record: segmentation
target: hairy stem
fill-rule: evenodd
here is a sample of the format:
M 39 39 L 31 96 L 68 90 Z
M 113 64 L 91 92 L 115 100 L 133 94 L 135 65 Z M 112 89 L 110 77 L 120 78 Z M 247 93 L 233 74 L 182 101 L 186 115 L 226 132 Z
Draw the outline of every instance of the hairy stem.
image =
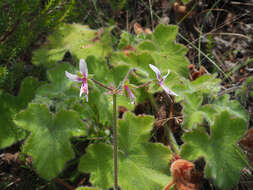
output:
M 96 80 L 92 78 L 91 79 L 92 81 L 102 87 L 110 91 L 113 91 L 113 89 L 108 87 Z
M 170 121 L 169 119 L 169 126 L 166 125 L 166 130 L 167 128 L 166 134 L 168 135 L 169 145 L 171 149 L 171 150 L 174 154 L 176 152 L 176 148 L 174 146 L 175 142 L 173 142 L 174 139 L 172 131 L 173 125 L 173 120 L 175 119 L 171 119 Z M 174 106 L 175 101 L 175 97 L 173 96 L 171 96 L 171 100 L 170 109 L 169 118 L 173 118 Z
M 131 73 L 135 71 L 134 67 L 133 69 L 130 69 L 124 78 L 120 83 L 116 90 L 118 90 L 122 88 L 128 78 Z
M 113 141 L 114 151 L 113 155 L 114 161 L 114 190 L 118 190 L 118 176 L 117 159 L 117 105 L 116 101 L 117 95 L 115 94 L 113 94 Z

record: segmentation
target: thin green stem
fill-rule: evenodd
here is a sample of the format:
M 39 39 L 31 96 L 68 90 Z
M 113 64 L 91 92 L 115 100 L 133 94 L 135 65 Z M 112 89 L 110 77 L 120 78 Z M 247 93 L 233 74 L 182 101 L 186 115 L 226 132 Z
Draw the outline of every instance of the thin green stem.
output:
M 118 190 L 118 176 L 117 159 L 117 100 L 116 102 L 117 98 L 117 96 L 114 92 L 113 97 L 113 143 L 114 151 L 113 155 L 114 161 L 114 190 Z

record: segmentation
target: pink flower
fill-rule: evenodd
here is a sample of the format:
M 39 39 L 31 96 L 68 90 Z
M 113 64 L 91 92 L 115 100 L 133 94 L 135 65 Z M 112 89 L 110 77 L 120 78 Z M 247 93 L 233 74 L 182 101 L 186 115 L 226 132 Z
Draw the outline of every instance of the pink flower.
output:
M 67 71 L 65 71 L 65 75 L 71 80 L 77 82 L 82 82 L 82 84 L 80 90 L 80 98 L 84 92 L 87 101 L 88 103 L 88 82 L 87 84 L 88 70 L 87 65 L 84 59 L 80 59 L 79 65 L 80 75 L 80 76 L 73 74 L 72 74 Z
M 131 100 L 135 105 L 136 103 L 136 98 L 130 89 L 127 85 L 124 85 L 124 89 L 128 92 L 127 93 L 129 96 Z
M 159 69 L 153 65 L 151 64 L 149 64 L 149 66 L 156 74 L 156 78 L 157 76 L 158 83 L 163 89 L 166 93 L 168 95 L 178 96 L 177 95 L 177 94 L 164 85 L 164 80 L 166 79 L 170 72 L 170 70 L 168 70 L 168 72 L 165 76 L 161 76 L 161 73 Z

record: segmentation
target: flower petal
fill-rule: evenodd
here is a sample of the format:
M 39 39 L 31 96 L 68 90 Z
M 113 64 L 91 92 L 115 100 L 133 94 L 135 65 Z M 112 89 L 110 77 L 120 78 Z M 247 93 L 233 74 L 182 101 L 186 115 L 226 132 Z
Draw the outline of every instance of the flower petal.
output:
M 80 59 L 79 65 L 79 69 L 82 74 L 82 75 L 87 77 L 88 73 L 88 70 L 87 65 L 84 59 Z
M 83 83 L 80 89 L 80 98 L 82 96 L 83 92 Z
M 124 87 L 128 94 L 131 100 L 135 105 L 136 103 L 136 98 L 130 89 L 127 85 L 124 85 Z
M 170 70 L 168 68 L 168 73 L 164 76 L 162 78 L 163 82 L 165 80 L 170 73 Z
M 160 85 L 166 93 L 168 95 L 178 96 L 178 95 L 167 87 L 162 83 Z
M 86 99 L 87 103 L 88 101 L 88 95 L 85 95 Z
M 87 101 L 88 103 L 88 85 L 87 80 L 85 83 L 84 81 L 80 89 L 80 98 L 84 92 Z
M 67 71 L 65 71 L 65 75 L 71 80 L 77 82 L 82 82 L 82 79 L 78 76 L 74 74 L 72 74 Z
M 153 65 L 151 64 L 149 64 L 149 67 L 156 73 L 157 79 L 159 82 L 161 79 L 161 73 L 159 69 Z

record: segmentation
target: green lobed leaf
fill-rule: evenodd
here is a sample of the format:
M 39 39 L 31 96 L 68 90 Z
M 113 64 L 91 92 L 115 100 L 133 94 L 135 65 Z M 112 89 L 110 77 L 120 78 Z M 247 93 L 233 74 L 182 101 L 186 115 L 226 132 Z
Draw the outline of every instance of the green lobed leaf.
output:
M 216 109 L 220 112 L 224 110 L 228 110 L 231 114 L 237 117 L 239 117 L 245 120 L 246 121 L 248 121 L 248 115 L 246 111 L 240 103 L 236 100 L 230 100 L 230 96 L 227 94 L 224 95 L 219 97 L 213 102 L 216 107 Z
M 13 118 L 16 113 L 25 108 L 26 108 L 27 104 L 34 98 L 36 89 L 38 88 L 39 84 L 39 82 L 35 79 L 31 77 L 26 77 L 23 81 L 21 85 L 21 88 L 19 93 L 18 96 L 13 96 L 8 94 L 2 93 L 0 96 L 0 124 L 1 122 L 0 130 L 0 149 L 9 146 L 14 143 L 24 138 L 25 134 L 23 130 L 17 127 L 13 121 Z
M 30 132 L 30 134 L 25 144 L 24 150 L 28 155 L 32 156 L 34 166 L 40 176 L 44 178 L 49 180 L 57 176 L 61 172 L 65 165 L 67 161 L 74 158 L 74 155 L 69 139 L 76 134 L 80 134 L 85 135 L 86 131 L 85 125 L 80 119 L 78 113 L 73 111 L 67 111 L 63 110 L 56 114 L 52 115 L 46 105 L 34 104 L 29 104 L 28 109 L 24 111 L 19 112 L 16 116 L 15 120 L 15 124 Z
M 194 93 L 196 92 L 204 95 L 208 94 L 209 96 L 216 97 L 221 88 L 220 84 L 221 80 L 217 78 L 215 74 L 212 75 L 206 74 L 202 76 L 191 82 L 189 79 L 186 79 L 180 78 L 180 84 L 178 84 L 174 86 L 173 87 L 178 94 L 183 96 L 186 93 Z
M 217 115 L 213 126 L 211 126 L 211 132 L 210 136 L 206 133 L 202 131 L 196 130 L 189 133 L 184 133 L 183 139 L 185 143 L 182 147 L 181 154 L 182 158 L 193 160 L 199 157 L 204 156 L 207 163 L 206 167 L 205 174 L 207 178 L 213 178 L 216 185 L 222 189 L 226 190 L 231 188 L 239 182 L 240 174 L 240 170 L 247 165 L 247 164 L 241 150 L 237 147 L 237 143 L 244 133 L 246 129 L 246 122 L 242 119 L 233 117 L 228 111 L 224 111 L 218 115 Z
M 168 148 L 161 144 L 148 142 L 150 135 L 150 131 L 154 121 L 153 117 L 147 116 L 134 116 L 134 114 L 128 112 L 124 114 L 124 118 L 118 122 L 118 165 L 119 185 L 121 189 L 128 189 L 143 190 L 141 189 L 149 190 L 160 189 L 167 184 L 170 178 L 165 174 L 169 172 L 168 161 L 170 157 L 170 152 Z M 91 145 L 87 148 L 86 153 L 80 160 L 79 170 L 86 173 L 91 173 L 91 177 L 90 179 L 93 185 L 107 189 L 113 186 L 113 146 L 101 143 Z
M 81 118 L 84 119 L 91 119 L 97 123 L 107 124 L 111 124 L 112 122 L 112 114 L 110 109 L 111 105 L 110 98 L 107 96 L 112 96 L 105 92 L 100 90 L 93 84 L 89 92 L 89 101 L 82 104 L 79 102 L 70 105 L 70 108 L 78 112 L 79 113 Z
M 153 43 L 156 48 L 156 51 L 151 51 L 152 55 L 156 61 L 156 62 L 158 66 L 162 72 L 167 72 L 168 69 L 179 74 L 181 76 L 188 78 L 188 73 L 189 75 L 188 68 L 189 62 L 186 58 L 185 56 L 187 52 L 187 48 L 184 46 L 180 44 L 175 43 L 176 37 L 178 31 L 178 27 L 173 25 L 170 25 L 166 26 L 162 24 L 158 25 L 153 33 L 152 38 Z
M 72 52 L 73 57 L 77 57 L 78 59 L 82 58 L 86 59 L 87 56 L 92 55 L 97 56 L 95 57 L 105 56 L 112 51 L 110 35 L 107 34 L 110 33 L 110 29 L 105 30 L 105 35 L 102 35 L 101 39 L 97 38 L 96 30 L 91 30 L 86 26 L 78 24 L 62 24 L 53 34 L 48 37 L 48 42 L 41 47 L 33 52 L 32 60 L 33 64 L 38 65 L 42 64 L 47 67 L 51 67 L 63 59 L 65 53 L 68 51 Z
M 81 84 L 76 82 L 74 82 L 68 79 L 65 74 L 65 70 L 71 73 L 76 74 L 76 69 L 75 71 L 74 67 L 69 64 L 65 63 L 63 63 L 58 65 L 51 69 L 49 69 L 47 73 L 50 83 L 42 86 L 38 89 L 37 95 L 39 96 L 53 98 L 62 99 L 70 97 L 75 97 L 79 95 L 79 91 L 78 88 L 80 88 Z
M 213 124 L 214 115 L 217 113 L 216 108 L 215 110 L 216 107 L 210 104 L 202 105 L 203 97 L 200 92 L 199 94 L 196 92 L 191 94 L 187 93 L 185 94 L 184 105 L 183 103 L 184 108 L 183 110 L 184 120 L 183 124 L 185 128 L 193 128 L 197 126 L 195 125 L 202 124 L 205 118 L 209 123 L 209 124 Z
M 135 40 L 133 35 L 125 31 L 124 30 L 121 34 L 120 39 L 118 46 L 118 49 L 122 50 L 123 49 L 128 45 L 134 45 Z

